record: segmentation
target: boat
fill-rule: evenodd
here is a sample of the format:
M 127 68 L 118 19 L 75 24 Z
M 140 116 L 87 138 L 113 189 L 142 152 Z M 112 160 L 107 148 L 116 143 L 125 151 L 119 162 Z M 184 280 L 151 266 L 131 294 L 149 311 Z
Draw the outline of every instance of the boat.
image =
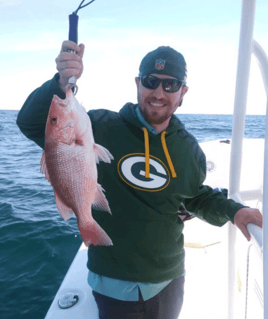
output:
M 260 45 L 253 38 L 256 0 L 243 0 L 242 7 L 236 85 L 236 89 L 234 105 L 232 139 L 220 140 L 199 143 L 207 157 L 207 177 L 204 184 L 219 190 L 228 192 L 228 197 L 247 206 L 259 209 L 263 215 L 263 229 L 251 223 L 247 227 L 252 239 L 248 242 L 239 230 L 230 222 L 222 227 L 215 227 L 197 218 L 186 221 L 184 231 L 186 259 L 186 277 L 184 303 L 179 319 L 187 319 L 191 318 L 200 319 L 268 319 L 268 183 L 268 119 L 266 115 L 266 126 L 265 139 L 245 139 L 244 136 L 249 75 L 252 53 L 256 57 L 260 68 L 267 96 L 268 98 L 268 57 Z M 90 287 L 87 282 L 88 270 L 86 266 L 87 260 L 87 247 L 82 243 L 44 319 L 98 319 L 98 309 Z

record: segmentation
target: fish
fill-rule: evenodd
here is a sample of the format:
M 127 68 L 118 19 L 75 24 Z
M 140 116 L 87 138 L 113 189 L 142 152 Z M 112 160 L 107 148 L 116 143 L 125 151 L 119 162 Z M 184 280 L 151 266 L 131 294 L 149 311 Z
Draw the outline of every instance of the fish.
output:
M 104 147 L 95 143 L 90 119 L 84 107 L 78 102 L 70 87 L 66 92 L 66 98 L 62 99 L 54 95 L 51 103 L 46 123 L 44 151 L 41 158 L 40 165 L 40 171 L 50 183 L 54 192 L 56 206 L 61 216 L 64 220 L 68 220 L 75 214 L 77 218 L 77 224 L 83 241 L 88 248 L 92 244 L 95 246 L 112 246 L 113 242 L 108 235 L 92 217 L 92 207 L 112 214 L 102 186 L 97 181 L 97 165 L 100 160 L 110 164 L 113 159 L 112 154 Z

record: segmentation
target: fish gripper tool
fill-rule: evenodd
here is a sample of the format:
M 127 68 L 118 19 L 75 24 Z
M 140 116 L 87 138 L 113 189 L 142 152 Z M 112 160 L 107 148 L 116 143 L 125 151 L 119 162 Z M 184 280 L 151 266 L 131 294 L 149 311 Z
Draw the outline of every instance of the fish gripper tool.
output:
M 96 0 L 93 0 L 86 4 L 82 6 L 85 0 L 83 0 L 80 4 L 76 11 L 69 15 L 69 35 L 68 39 L 71 41 L 75 42 L 77 45 L 78 41 L 78 21 L 79 17 L 77 14 L 79 10 L 87 6 Z M 71 76 L 68 81 L 69 85 L 72 87 L 74 87 L 74 94 L 76 94 L 78 90 L 78 86 L 76 84 L 76 78 L 75 76 Z M 68 52 L 76 54 L 75 53 L 77 52 L 73 50 L 68 50 Z

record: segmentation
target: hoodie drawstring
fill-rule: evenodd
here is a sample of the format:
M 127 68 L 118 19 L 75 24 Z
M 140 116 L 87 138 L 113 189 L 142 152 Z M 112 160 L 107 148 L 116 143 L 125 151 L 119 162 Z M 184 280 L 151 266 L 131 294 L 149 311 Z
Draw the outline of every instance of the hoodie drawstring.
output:
M 176 172 L 173 165 L 170 155 L 168 151 L 166 143 L 165 136 L 167 132 L 165 131 L 164 130 L 161 134 L 161 141 L 163 149 L 165 155 L 173 178 L 176 178 L 177 176 Z M 144 126 L 143 129 L 144 133 L 145 149 L 145 177 L 148 178 L 149 178 L 150 171 L 149 158 L 149 135 L 147 130 Z
M 161 134 L 161 139 L 162 145 L 167 161 L 172 174 L 172 177 L 175 178 L 177 177 L 176 171 L 175 170 L 169 153 L 167 147 L 166 143 L 165 136 L 167 132 L 165 131 L 164 130 Z
M 150 169 L 149 162 L 149 137 L 147 129 L 144 126 L 143 129 L 144 133 L 145 149 L 145 177 L 148 178 L 149 178 Z

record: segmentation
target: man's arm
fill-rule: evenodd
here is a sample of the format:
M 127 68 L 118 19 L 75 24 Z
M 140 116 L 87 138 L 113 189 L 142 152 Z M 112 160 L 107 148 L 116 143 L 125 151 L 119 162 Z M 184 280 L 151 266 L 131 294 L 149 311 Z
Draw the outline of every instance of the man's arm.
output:
M 199 193 L 194 197 L 185 199 L 183 203 L 187 211 L 191 212 L 196 216 L 205 221 L 213 225 L 218 226 L 223 226 L 226 222 L 230 221 L 234 224 L 234 217 L 237 211 L 245 207 L 245 206 L 230 199 L 227 199 L 226 196 L 216 189 L 212 189 L 211 187 L 200 184 L 199 189 Z
M 211 191 L 213 190 L 205 186 L 208 190 L 207 193 L 200 196 L 191 200 L 189 199 L 184 201 L 185 206 L 188 210 L 201 219 L 202 219 L 213 225 L 218 226 L 222 226 L 228 221 L 230 221 L 238 227 L 249 242 L 251 237 L 246 227 L 248 223 L 253 223 L 262 228 L 263 220 L 262 214 L 259 210 L 244 206 L 230 199 L 228 199 L 219 192 L 214 194 Z
M 237 226 L 248 240 L 250 240 L 250 235 L 248 232 L 246 227 L 248 223 L 253 223 L 262 228 L 262 215 L 258 209 L 252 209 L 225 197 L 220 191 L 214 190 L 211 187 L 203 185 L 206 177 L 206 159 L 204 155 L 199 162 L 199 181 L 197 194 L 192 198 L 188 198 L 184 200 L 184 204 L 187 210 L 202 219 L 213 225 L 220 226 L 224 225 L 226 222 L 230 221 Z

